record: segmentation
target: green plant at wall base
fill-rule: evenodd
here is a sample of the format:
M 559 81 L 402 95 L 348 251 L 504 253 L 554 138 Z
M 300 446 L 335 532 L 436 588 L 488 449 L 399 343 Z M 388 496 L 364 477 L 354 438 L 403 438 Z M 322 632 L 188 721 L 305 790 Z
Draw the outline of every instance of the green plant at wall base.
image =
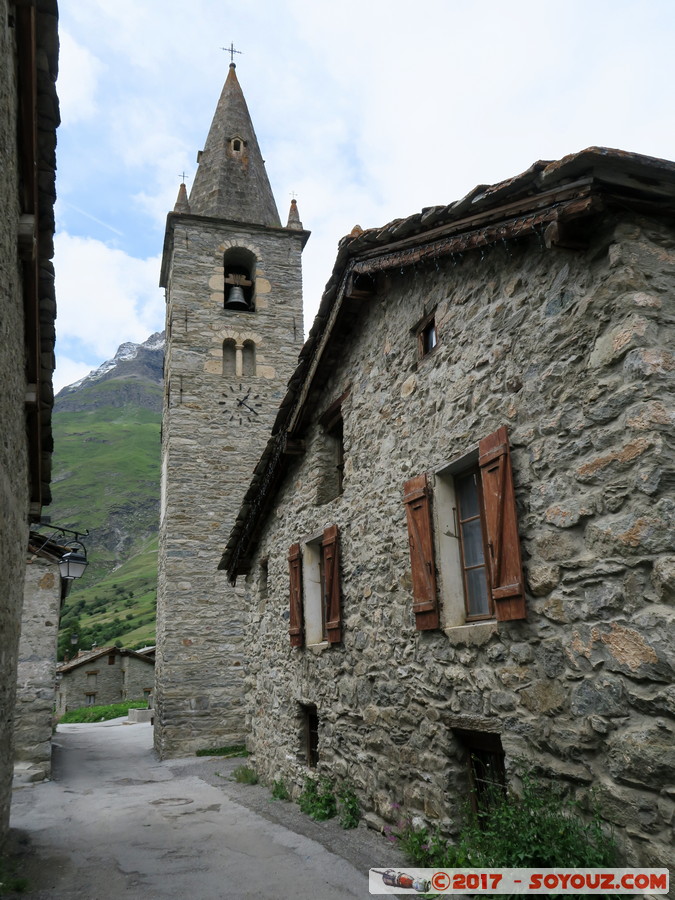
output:
M 600 868 L 616 866 L 618 862 L 618 851 L 613 835 L 605 830 L 597 809 L 592 808 L 590 816 L 583 817 L 580 805 L 566 796 L 560 786 L 525 775 L 522 779 L 522 793 L 518 796 L 498 789 L 490 795 L 481 797 L 482 814 L 467 811 L 465 823 L 455 843 L 447 841 L 438 830 L 432 831 L 425 827 L 416 828 L 408 821 L 399 823 L 398 829 L 389 829 L 389 839 L 396 841 L 412 862 L 421 867 L 448 868 L 478 867 L 523 868 L 555 867 L 568 868 Z
M 232 778 L 238 783 L 243 784 L 254 785 L 258 783 L 258 777 L 255 771 L 251 768 L 244 765 L 240 765 L 232 772 Z
M 0 896 L 18 893 L 24 893 L 28 891 L 29 885 L 28 879 L 18 874 L 16 860 L 5 857 L 0 857 Z
M 286 785 L 283 779 L 278 779 L 273 782 L 271 794 L 273 799 L 277 800 L 288 801 L 290 798 L 290 794 Z
M 326 776 L 318 780 L 307 777 L 303 790 L 298 799 L 301 811 L 318 821 L 323 821 L 334 817 L 337 813 L 337 804 L 332 782 Z
M 349 829 L 357 827 L 361 817 L 361 813 L 358 800 L 351 786 L 347 784 L 343 784 L 340 788 L 337 793 L 339 804 L 339 820 L 343 829 Z

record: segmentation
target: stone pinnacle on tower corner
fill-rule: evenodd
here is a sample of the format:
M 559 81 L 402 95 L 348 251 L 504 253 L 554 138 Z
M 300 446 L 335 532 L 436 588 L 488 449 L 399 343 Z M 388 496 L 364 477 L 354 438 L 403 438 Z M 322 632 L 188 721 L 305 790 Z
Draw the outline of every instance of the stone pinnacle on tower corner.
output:
M 231 62 L 204 148 L 198 155 L 198 166 L 189 198 L 189 204 L 192 214 L 281 228 L 279 216 L 246 102 L 237 77 L 235 64 Z
M 302 230 L 303 226 L 299 216 L 299 212 L 297 206 L 297 201 L 293 198 L 291 202 L 287 224 L 287 228 Z
M 174 207 L 173 212 L 178 213 L 189 214 L 191 211 L 185 184 L 184 182 L 179 186 L 179 190 L 176 202 Z

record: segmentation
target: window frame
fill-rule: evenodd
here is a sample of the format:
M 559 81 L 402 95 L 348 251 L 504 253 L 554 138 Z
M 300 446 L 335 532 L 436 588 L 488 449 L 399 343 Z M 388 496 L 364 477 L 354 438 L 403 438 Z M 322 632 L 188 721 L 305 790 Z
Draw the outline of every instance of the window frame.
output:
M 495 618 L 495 607 L 489 585 L 488 560 L 488 542 L 487 538 L 483 496 L 482 481 L 478 466 L 474 466 L 466 470 L 455 473 L 453 477 L 456 505 L 453 509 L 453 514 L 456 518 L 456 530 L 458 537 L 460 562 L 464 592 L 465 619 L 467 623 L 492 620 Z M 467 575 L 468 570 L 482 568 L 484 572 L 488 611 L 481 614 L 471 614 L 470 609 L 470 594 Z M 468 566 L 466 560 L 464 530 L 461 525 L 476 518 L 480 520 L 482 559 L 481 565 Z M 478 515 L 463 520 L 461 516 L 461 503 L 456 485 L 457 481 L 467 479 L 473 476 L 476 480 L 476 490 L 478 506 Z
M 342 626 L 339 530 L 337 525 L 330 525 L 322 531 L 291 545 L 288 556 L 290 593 L 289 632 L 291 647 L 325 647 L 342 641 Z
M 403 500 L 406 511 L 412 575 L 413 608 L 417 630 L 444 629 L 527 618 L 515 495 L 507 428 L 503 426 L 479 441 L 474 449 L 448 464 L 438 467 L 434 473 L 417 476 L 405 482 Z M 468 616 L 463 554 L 460 550 L 460 535 L 454 479 L 477 466 L 480 474 L 481 514 L 488 595 L 492 603 L 492 615 Z
M 417 340 L 417 353 L 419 361 L 426 359 L 432 355 L 436 350 L 440 342 L 438 326 L 436 319 L 436 307 L 431 312 L 424 316 L 416 325 L 413 329 Z M 431 346 L 428 345 L 428 338 L 432 332 L 435 340 Z

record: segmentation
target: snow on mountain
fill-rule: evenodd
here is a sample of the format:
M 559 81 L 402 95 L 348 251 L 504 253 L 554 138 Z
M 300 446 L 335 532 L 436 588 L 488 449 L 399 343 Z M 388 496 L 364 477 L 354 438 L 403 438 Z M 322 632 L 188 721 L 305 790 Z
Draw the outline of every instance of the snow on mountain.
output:
M 81 379 L 62 389 L 60 395 L 70 393 L 84 386 L 109 378 L 113 377 L 117 374 L 115 370 L 124 370 L 132 368 L 128 365 L 139 358 L 144 358 L 148 354 L 153 354 L 159 351 L 163 353 L 165 345 L 165 332 L 158 332 L 153 334 L 144 342 L 140 344 L 129 342 L 122 343 L 112 359 L 106 361 L 100 366 Z

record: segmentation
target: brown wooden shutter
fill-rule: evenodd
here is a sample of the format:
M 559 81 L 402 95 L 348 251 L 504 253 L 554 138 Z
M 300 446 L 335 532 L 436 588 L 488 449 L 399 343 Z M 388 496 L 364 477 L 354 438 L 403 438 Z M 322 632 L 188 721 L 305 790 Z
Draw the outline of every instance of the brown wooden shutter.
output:
M 498 622 L 526 618 L 526 611 L 515 497 L 507 428 L 503 426 L 479 442 L 479 463 L 481 474 L 486 531 L 488 547 L 488 563 L 489 583 Z
M 302 557 L 300 543 L 295 543 L 290 548 L 288 557 L 290 582 L 290 613 L 289 632 L 291 646 L 304 646 L 304 625 L 302 591 Z
M 326 612 L 326 624 L 327 640 L 331 643 L 337 643 L 342 640 L 341 613 L 340 569 L 339 558 L 339 537 L 337 524 L 324 529 L 322 544 L 324 583 L 324 608 Z
M 426 473 L 412 479 L 405 483 L 403 501 L 406 509 L 413 587 L 413 609 L 415 616 L 417 630 L 432 630 L 440 626 L 435 569 L 432 522 L 431 515 L 431 496 Z

